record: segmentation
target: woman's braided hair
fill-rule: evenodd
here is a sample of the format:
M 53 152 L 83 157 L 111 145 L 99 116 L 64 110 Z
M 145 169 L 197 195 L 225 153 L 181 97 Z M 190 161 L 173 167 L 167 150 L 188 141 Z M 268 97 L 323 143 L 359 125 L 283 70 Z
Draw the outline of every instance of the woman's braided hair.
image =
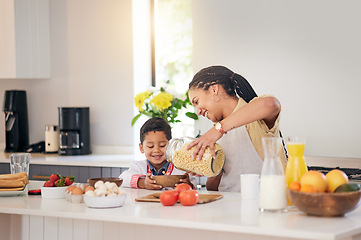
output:
M 223 66 L 209 66 L 211 67 L 204 68 L 197 73 L 189 84 L 189 89 L 195 88 L 196 89 L 201 88 L 205 90 L 208 90 L 210 86 L 217 84 L 221 85 L 225 91 L 229 96 L 234 97 L 237 95 L 242 98 L 248 103 L 250 101 L 255 97 L 257 97 L 257 95 L 251 86 L 245 78 L 238 74 L 233 72 L 229 69 Z

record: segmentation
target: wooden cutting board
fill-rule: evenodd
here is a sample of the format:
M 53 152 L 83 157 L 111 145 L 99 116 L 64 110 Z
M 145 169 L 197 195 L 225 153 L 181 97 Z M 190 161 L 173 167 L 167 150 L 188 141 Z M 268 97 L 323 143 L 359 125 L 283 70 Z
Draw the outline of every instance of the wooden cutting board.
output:
M 223 198 L 223 195 L 217 194 L 199 194 L 199 197 L 198 204 L 208 203 Z M 141 197 L 135 199 L 135 201 L 140 202 L 160 202 L 160 201 L 159 197 L 161 193 L 159 192 L 157 193 L 156 193 Z

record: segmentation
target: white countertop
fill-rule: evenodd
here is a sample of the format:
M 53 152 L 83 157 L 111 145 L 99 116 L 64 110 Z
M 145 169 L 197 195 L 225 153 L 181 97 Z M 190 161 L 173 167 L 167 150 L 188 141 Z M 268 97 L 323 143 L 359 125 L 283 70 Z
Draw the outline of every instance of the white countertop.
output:
M 117 167 L 128 168 L 130 164 L 134 159 L 134 156 L 129 154 L 94 154 L 86 155 L 66 156 L 55 154 L 31 153 L 31 157 L 30 164 L 53 165 L 79 166 L 109 167 Z M 0 163 L 9 163 L 9 157 L 11 153 L 0 152 Z
M 342 217 L 310 217 L 298 211 L 284 213 L 259 213 L 257 201 L 242 201 L 239 193 L 219 193 L 225 195 L 222 199 L 206 204 L 200 204 L 190 207 L 185 207 L 179 204 L 169 207 L 164 207 L 159 203 L 135 202 L 135 198 L 144 196 L 156 192 L 142 189 L 127 189 L 127 195 L 126 202 L 122 207 L 106 209 L 95 209 L 89 208 L 83 203 L 71 203 L 63 199 L 44 199 L 40 196 L 0 197 L 0 213 L 53 217 L 93 220 L 98 220 L 121 223 L 141 224 L 165 227 L 174 227 L 203 230 L 209 230 L 236 233 L 256 234 L 266 236 L 311 239 L 342 239 L 354 235 L 361 234 L 361 206 Z M 203 190 L 199 193 L 208 193 Z

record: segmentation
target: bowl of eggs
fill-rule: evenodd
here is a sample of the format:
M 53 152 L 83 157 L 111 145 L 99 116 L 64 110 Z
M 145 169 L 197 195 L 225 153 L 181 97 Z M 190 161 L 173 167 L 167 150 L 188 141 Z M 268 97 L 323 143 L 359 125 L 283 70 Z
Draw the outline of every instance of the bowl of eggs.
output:
M 95 183 L 99 181 L 101 181 L 105 183 L 106 182 L 114 182 L 119 188 L 122 185 L 123 179 L 114 177 L 108 177 L 104 178 L 94 178 L 88 179 L 88 182 L 89 186 L 95 187 Z
M 119 207 L 123 205 L 125 201 L 126 195 L 126 193 L 124 189 L 120 187 L 114 182 L 113 182 L 98 180 L 98 181 L 94 183 L 94 190 L 89 190 L 85 192 L 84 197 L 84 202 L 88 207 L 93 208 L 110 208 Z

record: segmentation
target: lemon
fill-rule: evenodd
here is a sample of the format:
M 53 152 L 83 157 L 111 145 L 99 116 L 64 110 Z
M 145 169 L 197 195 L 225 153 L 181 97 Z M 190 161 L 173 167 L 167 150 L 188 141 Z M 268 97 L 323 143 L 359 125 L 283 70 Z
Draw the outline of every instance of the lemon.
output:
M 348 183 L 349 181 L 348 176 L 342 171 L 338 169 L 333 169 L 326 174 L 327 184 L 327 192 L 334 192 L 336 188 L 343 184 Z

